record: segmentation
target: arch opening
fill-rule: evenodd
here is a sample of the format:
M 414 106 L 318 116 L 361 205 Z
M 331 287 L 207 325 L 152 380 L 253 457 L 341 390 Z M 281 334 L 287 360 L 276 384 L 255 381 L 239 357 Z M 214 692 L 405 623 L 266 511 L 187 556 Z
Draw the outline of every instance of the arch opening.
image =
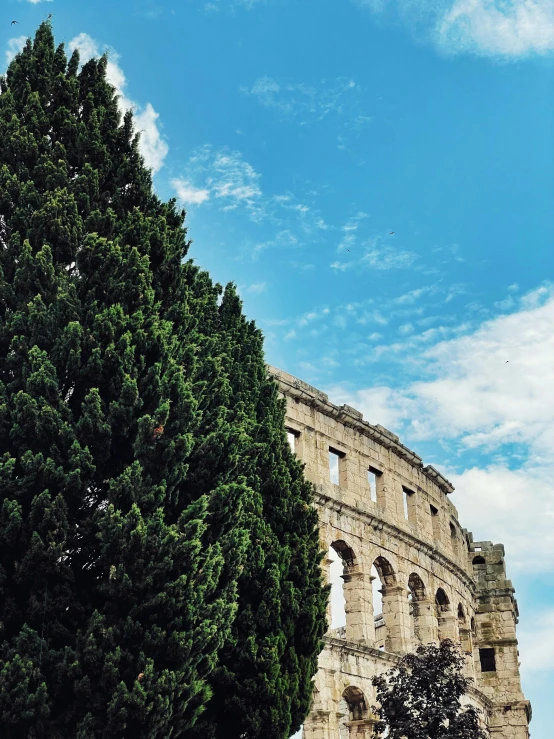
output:
M 386 648 L 388 633 L 386 619 L 386 610 L 385 600 L 387 593 L 387 588 L 396 584 L 396 577 L 392 566 L 388 560 L 381 556 L 375 559 L 371 569 L 373 609 L 374 614 L 375 642 L 376 647 L 382 650 Z
M 330 614 L 330 628 L 333 632 L 333 637 L 354 640 L 366 637 L 360 633 L 360 625 L 364 619 L 361 613 L 364 600 L 360 597 L 361 577 L 358 566 L 357 558 L 353 550 L 348 543 L 341 539 L 333 542 L 329 549 L 329 581 L 331 585 Z
M 437 593 L 436 591 L 435 601 L 438 614 L 445 613 L 450 610 L 450 602 L 445 592 L 442 588 L 438 588 Z
M 411 573 L 408 582 L 408 597 L 410 621 L 410 637 L 412 642 L 422 639 L 419 621 L 420 611 L 419 602 L 425 599 L 426 592 L 424 584 L 420 577 L 417 573 Z
M 461 602 L 458 606 L 457 614 L 458 620 L 460 627 L 465 627 L 466 623 L 466 618 L 464 610 L 462 605 Z
M 352 686 L 348 686 L 343 692 L 339 706 L 339 735 L 340 739 L 350 739 L 353 735 L 358 736 L 351 731 L 351 722 L 362 721 L 367 718 L 368 714 L 367 703 L 363 693 L 359 688 Z

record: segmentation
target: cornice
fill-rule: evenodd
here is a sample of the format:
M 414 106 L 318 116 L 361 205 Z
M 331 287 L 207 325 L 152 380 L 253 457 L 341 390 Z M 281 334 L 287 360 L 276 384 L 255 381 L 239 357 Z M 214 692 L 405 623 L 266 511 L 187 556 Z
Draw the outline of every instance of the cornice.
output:
M 324 644 L 343 653 L 350 653 L 354 655 L 362 655 L 376 659 L 382 662 L 386 662 L 393 666 L 399 662 L 402 656 L 397 654 L 371 647 L 361 642 L 349 641 L 345 639 L 341 639 L 335 638 L 325 635 L 323 639 Z M 484 693 L 472 684 L 468 689 L 467 693 L 472 696 L 482 704 L 491 712 L 495 705 Z
M 400 442 L 398 437 L 380 425 L 373 425 L 363 420 L 362 413 L 347 405 L 337 406 L 330 402 L 327 395 L 297 378 L 274 367 L 267 365 L 268 372 L 273 376 L 284 395 L 296 399 L 351 428 L 355 430 L 393 452 L 397 456 L 418 470 L 447 495 L 454 491 L 453 485 L 439 472 L 431 465 L 424 466 L 421 457 Z
M 387 520 L 380 518 L 377 514 L 362 510 L 345 502 L 340 501 L 326 494 L 323 489 L 324 485 L 314 485 L 314 501 L 326 510 L 333 510 L 338 513 L 344 510 L 348 510 L 349 516 L 362 521 L 366 524 L 378 530 L 382 530 L 393 538 L 404 542 L 411 548 L 422 552 L 438 563 L 457 577 L 468 589 L 474 598 L 476 594 L 476 584 L 469 574 L 455 562 L 449 558 L 437 548 L 404 530 Z

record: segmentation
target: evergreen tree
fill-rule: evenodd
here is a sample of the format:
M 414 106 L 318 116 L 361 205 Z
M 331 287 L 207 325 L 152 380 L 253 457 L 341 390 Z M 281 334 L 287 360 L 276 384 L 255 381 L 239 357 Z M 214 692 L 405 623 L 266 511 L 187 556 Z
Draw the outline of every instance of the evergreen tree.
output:
M 106 58 L 91 60 L 80 69 L 77 51 L 67 60 L 63 46 L 55 47 L 50 24 L 43 23 L 0 80 L 0 734 L 5 738 L 189 737 L 207 704 L 211 722 L 226 721 L 218 712 L 226 686 L 235 691 L 233 713 L 238 732 L 272 715 L 283 738 L 298 725 L 307 711 L 324 622 L 326 592 L 321 588 L 317 531 L 310 490 L 289 450 L 283 428 L 284 408 L 264 368 L 261 335 L 243 316 L 232 285 L 224 292 L 186 258 L 188 247 L 181 210 L 157 199 L 140 155 L 130 112 L 121 117 L 114 89 L 106 82 Z M 258 712 L 260 690 L 268 704 L 266 715 Z
M 232 290 L 227 290 L 221 306 L 221 315 L 230 344 L 227 356 L 236 368 L 232 373 L 235 397 L 254 421 L 251 434 L 253 440 L 252 453 L 257 461 L 247 482 L 259 495 L 250 526 L 252 540 L 244 569 L 239 580 L 239 612 L 232 630 L 232 637 L 221 652 L 218 666 L 209 679 L 214 694 L 193 736 L 199 738 L 286 739 L 299 729 L 310 708 L 312 693 L 312 677 L 316 671 L 321 639 L 325 630 L 325 616 L 328 588 L 321 588 L 321 554 L 316 534 L 317 515 L 312 505 L 312 487 L 303 477 L 302 467 L 293 454 L 284 431 L 285 403 L 279 398 L 275 382 L 268 378 L 263 363 L 261 334 L 241 315 L 240 304 Z
M 387 673 L 374 677 L 372 681 L 377 690 L 378 708 L 373 709 L 380 720 L 375 727 L 375 737 L 385 736 L 389 739 L 488 739 L 488 731 L 480 725 L 478 709 L 470 705 L 462 706 L 460 700 L 467 692 L 472 682 L 462 672 L 465 659 L 458 646 L 449 640 L 442 640 L 439 646 L 432 644 L 418 647 L 417 652 L 405 655 L 396 666 Z

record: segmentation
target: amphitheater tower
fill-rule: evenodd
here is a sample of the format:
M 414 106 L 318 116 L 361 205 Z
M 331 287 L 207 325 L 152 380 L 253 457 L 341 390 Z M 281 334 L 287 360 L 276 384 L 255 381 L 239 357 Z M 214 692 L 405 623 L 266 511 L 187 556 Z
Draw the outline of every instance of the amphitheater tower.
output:
M 320 657 L 311 712 L 303 727 L 303 739 L 370 739 L 375 721 L 370 708 L 375 699 L 372 677 L 391 668 L 401 655 L 422 644 L 448 637 L 460 643 L 466 656 L 465 670 L 473 684 L 465 700 L 479 707 L 493 739 L 528 739 L 531 709 L 521 690 L 516 633 L 518 614 L 513 585 L 506 577 L 503 546 L 486 541 L 474 542 L 471 534 L 459 524 L 457 511 L 448 498 L 454 487 L 433 466 L 424 466 L 420 457 L 401 443 L 398 437 L 384 428 L 364 421 L 361 413 L 347 405 L 335 406 L 323 392 L 277 369 L 269 368 L 287 402 L 286 424 L 293 449 L 305 465 L 305 475 L 315 484 L 315 500 L 319 515 L 322 548 L 341 560 L 346 626 L 328 631 Z M 382 613 L 374 613 L 375 588 L 379 591 Z M 327 579 L 332 559 L 323 560 Z

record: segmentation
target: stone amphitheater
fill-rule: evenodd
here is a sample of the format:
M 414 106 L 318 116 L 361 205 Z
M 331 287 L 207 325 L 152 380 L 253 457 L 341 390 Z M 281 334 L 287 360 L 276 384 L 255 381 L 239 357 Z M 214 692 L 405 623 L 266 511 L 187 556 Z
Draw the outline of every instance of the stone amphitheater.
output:
M 466 657 L 465 672 L 474 681 L 466 700 L 479 707 L 492 739 L 528 739 L 531 708 L 521 690 L 516 633 L 518 613 L 512 582 L 506 578 L 503 545 L 477 541 L 459 524 L 457 510 L 448 498 L 454 488 L 433 466 L 424 466 L 420 457 L 401 443 L 398 437 L 384 428 L 364 421 L 361 413 L 347 405 L 335 406 L 326 394 L 288 374 L 269 367 L 287 401 L 286 425 L 294 450 L 305 465 L 305 475 L 315 484 L 315 501 L 319 513 L 322 550 L 337 554 L 341 561 L 346 626 L 327 632 L 315 682 L 313 706 L 303 728 L 303 739 L 370 739 L 375 721 L 370 708 L 375 699 L 372 677 L 391 668 L 401 655 L 419 645 L 448 637 L 460 642 Z M 374 587 L 381 593 L 382 613 L 374 613 Z M 328 580 L 332 557 L 323 560 Z M 333 622 L 329 606 L 328 621 Z

